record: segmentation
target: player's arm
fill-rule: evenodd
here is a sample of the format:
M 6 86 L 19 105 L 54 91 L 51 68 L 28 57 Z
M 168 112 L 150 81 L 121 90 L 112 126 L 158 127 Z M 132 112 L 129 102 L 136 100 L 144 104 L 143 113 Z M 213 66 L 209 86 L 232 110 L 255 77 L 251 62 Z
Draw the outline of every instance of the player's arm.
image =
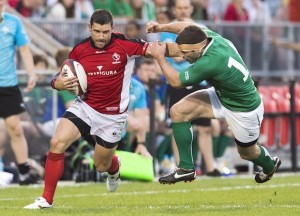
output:
M 165 57 L 166 47 L 166 43 L 160 44 L 158 42 L 154 42 L 153 44 L 149 46 L 149 48 L 151 51 L 152 56 L 156 59 L 162 70 L 162 72 L 165 76 L 169 83 L 172 87 L 177 88 L 183 87 L 183 86 L 180 81 L 179 76 L 179 72 L 176 71 L 167 61 Z
M 182 59 L 183 56 L 179 49 L 177 44 L 175 43 L 165 43 L 166 45 L 166 49 L 165 56 L 170 57 L 174 57 Z M 147 48 L 145 53 L 145 57 L 153 57 L 151 53 L 151 51 L 150 47 L 152 43 L 153 42 L 150 42 L 148 47 Z M 162 44 L 165 42 L 160 42 L 158 43 Z
M 27 44 L 25 45 L 20 47 L 19 50 L 21 57 L 25 67 L 25 69 L 28 75 L 27 87 L 23 90 L 26 92 L 28 92 L 30 91 L 35 87 L 37 78 L 35 73 L 34 70 L 34 66 L 32 54 L 30 50 L 28 45 Z
M 295 51 L 300 51 L 300 43 L 294 42 L 290 42 L 282 40 L 275 38 L 272 42 L 278 47 L 286 48 L 287 49 L 291 49 Z
M 164 24 L 159 24 L 159 23 L 155 21 L 151 21 L 147 23 L 146 28 L 146 32 L 149 33 L 166 32 L 174 33 L 177 34 L 182 31 L 185 27 L 192 25 L 197 25 L 196 23 L 192 22 L 175 22 Z

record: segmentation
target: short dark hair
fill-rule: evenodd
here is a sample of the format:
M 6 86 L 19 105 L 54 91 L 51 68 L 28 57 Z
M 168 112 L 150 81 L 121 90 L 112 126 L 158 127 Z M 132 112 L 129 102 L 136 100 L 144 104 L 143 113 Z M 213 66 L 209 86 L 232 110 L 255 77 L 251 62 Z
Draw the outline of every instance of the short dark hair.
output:
M 94 11 L 92 15 L 90 20 L 90 24 L 91 26 L 95 23 L 102 25 L 107 24 L 111 24 L 109 25 L 113 26 L 113 17 L 111 13 L 107 10 L 103 9 L 98 9 Z
M 49 63 L 47 59 L 44 55 L 36 54 L 34 56 L 33 54 L 33 59 L 34 65 L 36 65 L 40 62 L 43 62 L 48 69 Z
M 55 57 L 56 63 L 59 68 L 65 60 L 69 58 L 69 55 L 71 51 L 71 49 L 67 47 L 63 48 L 62 48 L 57 51 Z
M 178 35 L 176 39 L 176 43 L 180 45 L 181 44 L 195 44 L 204 41 L 207 37 L 206 33 L 201 29 L 201 27 L 195 25 L 191 25 L 184 28 Z

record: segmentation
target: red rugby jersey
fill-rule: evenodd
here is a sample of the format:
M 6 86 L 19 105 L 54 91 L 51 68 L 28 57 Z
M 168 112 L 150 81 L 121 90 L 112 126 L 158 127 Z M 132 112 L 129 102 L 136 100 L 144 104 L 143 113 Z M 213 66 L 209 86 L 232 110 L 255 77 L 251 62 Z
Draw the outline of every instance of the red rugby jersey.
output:
M 110 43 L 102 49 L 96 48 L 90 37 L 86 39 L 73 48 L 69 57 L 81 63 L 85 70 L 88 79 L 87 92 L 83 95 L 83 100 L 98 112 L 106 114 L 118 114 L 126 111 L 129 103 L 129 96 L 130 80 L 133 70 L 136 55 L 137 56 L 144 56 L 148 44 L 144 41 L 136 39 L 134 40 L 125 38 L 124 34 L 113 33 Z

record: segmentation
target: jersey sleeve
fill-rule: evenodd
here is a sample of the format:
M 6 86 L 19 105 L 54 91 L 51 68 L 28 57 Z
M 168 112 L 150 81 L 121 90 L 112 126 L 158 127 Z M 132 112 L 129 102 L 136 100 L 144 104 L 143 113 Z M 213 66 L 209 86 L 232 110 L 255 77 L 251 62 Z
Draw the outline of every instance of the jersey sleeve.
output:
M 15 43 L 17 47 L 18 45 L 18 47 L 26 45 L 28 42 L 29 44 L 29 39 L 26 33 L 23 25 L 19 18 L 16 18 L 16 26 Z
M 146 52 L 147 48 L 149 44 L 141 39 L 137 39 L 133 38 L 135 39 L 128 39 L 124 40 L 124 48 L 125 48 L 128 55 L 129 56 L 144 56 Z
M 209 80 L 212 76 L 214 76 L 216 72 L 215 68 L 215 64 L 209 56 L 204 55 L 195 62 L 194 64 L 187 68 L 182 70 L 179 75 L 179 77 L 180 81 L 183 86 L 189 86 L 197 84 L 205 80 Z

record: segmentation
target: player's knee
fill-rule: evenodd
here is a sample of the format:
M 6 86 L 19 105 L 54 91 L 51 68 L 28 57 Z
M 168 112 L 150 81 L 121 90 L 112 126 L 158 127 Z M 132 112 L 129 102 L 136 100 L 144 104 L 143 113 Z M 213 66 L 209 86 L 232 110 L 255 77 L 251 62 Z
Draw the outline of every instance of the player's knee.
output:
M 55 137 L 53 137 L 50 142 L 50 151 L 54 152 L 55 153 L 64 153 L 66 149 L 67 144 L 60 139 Z
M 23 129 L 21 125 L 15 125 L 9 128 L 10 134 L 12 137 L 19 137 L 23 136 L 24 132 L 23 133 Z
M 182 121 L 184 120 L 184 114 L 182 109 L 179 105 L 175 104 L 171 107 L 170 112 L 171 119 L 175 122 Z

